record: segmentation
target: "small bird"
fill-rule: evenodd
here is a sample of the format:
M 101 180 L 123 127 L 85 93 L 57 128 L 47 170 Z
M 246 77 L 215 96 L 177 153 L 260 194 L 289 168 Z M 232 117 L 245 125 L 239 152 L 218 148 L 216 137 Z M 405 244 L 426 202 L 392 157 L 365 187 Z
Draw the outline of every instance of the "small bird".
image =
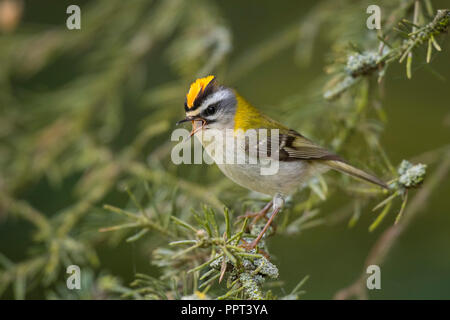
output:
M 192 122 L 192 129 L 191 134 L 200 140 L 205 148 L 215 141 L 206 142 L 202 137 L 202 133 L 210 129 L 214 129 L 220 132 L 230 131 L 235 132 L 241 131 L 245 132 L 251 129 L 263 129 L 270 130 L 277 129 L 279 142 L 277 147 L 276 158 L 278 169 L 276 174 L 270 175 L 261 174 L 261 162 L 253 163 L 230 163 L 219 161 L 212 156 L 221 171 L 234 182 L 248 189 L 271 196 L 272 200 L 259 212 L 248 215 L 257 218 L 265 217 L 272 207 L 272 213 L 264 227 L 254 241 L 243 245 L 246 249 L 250 250 L 255 248 L 274 219 L 285 203 L 285 198 L 294 192 L 303 183 L 316 174 L 325 172 L 329 169 L 333 169 L 387 189 L 389 188 L 383 181 L 372 175 L 350 165 L 339 156 L 316 144 L 299 133 L 270 118 L 251 105 L 233 89 L 218 84 L 215 77 L 211 75 L 198 79 L 192 83 L 186 96 L 185 106 L 186 118 L 176 123 Z M 269 140 L 271 136 L 267 135 L 266 141 L 259 141 L 257 146 L 244 146 L 247 154 L 252 147 L 264 149 L 265 153 L 271 144 Z M 268 153 L 268 157 L 275 156 Z M 231 152 L 237 152 L 234 148 Z M 261 156 L 260 151 L 257 156 Z

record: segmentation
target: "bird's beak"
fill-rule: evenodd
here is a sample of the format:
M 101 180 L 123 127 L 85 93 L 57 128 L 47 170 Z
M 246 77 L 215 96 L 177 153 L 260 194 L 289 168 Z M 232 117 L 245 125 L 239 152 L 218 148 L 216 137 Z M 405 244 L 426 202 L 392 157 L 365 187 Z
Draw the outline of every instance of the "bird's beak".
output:
M 181 120 L 177 122 L 176 121 L 176 125 L 180 125 L 180 124 L 185 122 L 194 121 L 193 117 L 186 117 L 186 118 Z
M 182 123 L 192 121 L 202 121 L 203 124 L 206 124 L 206 120 L 204 118 L 200 117 L 196 116 L 198 117 L 186 117 L 186 118 L 181 120 L 177 122 L 176 121 L 176 125 L 180 125 Z
M 196 116 L 194 117 L 187 117 L 177 122 L 176 125 L 178 125 L 182 123 L 192 121 L 193 127 L 191 132 L 189 136 L 190 137 L 203 128 L 207 123 L 206 119 Z M 197 121 L 201 121 L 202 123 L 202 125 L 197 128 L 194 128 L 194 122 Z
M 178 121 L 176 124 L 177 126 L 185 122 L 194 121 L 201 121 L 203 126 L 204 125 L 207 124 L 206 121 L 206 119 L 204 119 L 201 117 L 196 116 L 194 117 L 187 117 L 182 120 Z

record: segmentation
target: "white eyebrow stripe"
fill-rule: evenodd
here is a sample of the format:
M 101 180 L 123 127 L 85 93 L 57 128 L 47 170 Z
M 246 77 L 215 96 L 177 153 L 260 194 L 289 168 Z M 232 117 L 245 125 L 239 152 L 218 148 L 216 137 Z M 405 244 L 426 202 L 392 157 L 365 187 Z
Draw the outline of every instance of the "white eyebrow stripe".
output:
M 232 96 L 232 92 L 230 90 L 224 89 L 214 93 L 211 95 L 206 99 L 204 101 L 200 107 L 196 109 L 191 111 L 187 111 L 186 114 L 187 116 L 192 117 L 197 116 L 203 111 L 210 105 L 226 99 L 231 97 Z M 217 115 L 215 115 L 210 118 L 214 118 L 218 116 Z
M 193 117 L 199 115 L 201 110 L 200 109 L 196 109 L 196 110 L 186 112 L 186 115 L 189 117 Z
M 231 96 L 231 92 L 230 92 L 227 90 L 221 90 L 217 92 L 216 92 L 206 99 L 204 101 L 198 110 L 200 110 L 200 112 L 204 110 L 210 105 L 226 99 L 227 98 Z

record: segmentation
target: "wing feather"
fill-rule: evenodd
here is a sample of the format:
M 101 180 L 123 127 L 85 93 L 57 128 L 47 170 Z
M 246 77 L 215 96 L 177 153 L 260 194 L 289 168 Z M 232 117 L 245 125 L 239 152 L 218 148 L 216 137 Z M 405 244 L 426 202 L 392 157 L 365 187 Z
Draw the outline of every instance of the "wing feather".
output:
M 280 136 L 280 160 L 284 161 L 307 160 L 317 160 L 333 169 L 369 182 L 380 186 L 387 189 L 389 188 L 382 180 L 364 171 L 352 166 L 339 156 L 314 143 L 300 134 L 293 130 L 289 130 L 289 132 Z
M 286 134 L 280 134 L 280 153 L 288 156 L 284 159 L 285 161 L 302 159 L 303 160 L 342 160 L 339 156 L 320 146 L 316 144 L 299 133 L 293 130 L 289 130 Z
M 237 98 L 242 100 L 240 105 L 250 110 L 247 114 L 251 111 L 256 115 L 249 118 L 256 123 L 235 119 L 235 128 L 241 128 L 245 130 L 249 128 L 279 129 L 279 145 L 278 160 L 283 161 L 315 160 L 320 161 L 325 165 L 335 170 L 342 172 L 388 189 L 387 185 L 377 177 L 352 166 L 339 156 L 316 144 L 299 133 L 294 130 L 289 129 L 280 123 L 260 113 L 238 95 Z M 269 136 L 264 143 L 259 143 L 256 147 L 259 157 L 274 157 L 271 153 L 271 138 L 269 129 Z M 249 150 L 250 146 L 246 145 L 246 149 Z

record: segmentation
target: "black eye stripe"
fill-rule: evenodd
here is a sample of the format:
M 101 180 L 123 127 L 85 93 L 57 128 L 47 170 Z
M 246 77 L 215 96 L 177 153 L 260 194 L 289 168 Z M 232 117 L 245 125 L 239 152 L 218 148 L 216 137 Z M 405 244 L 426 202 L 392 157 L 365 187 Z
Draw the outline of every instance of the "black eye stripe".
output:
M 210 105 L 202 111 L 202 115 L 205 116 L 210 116 L 216 113 L 217 110 L 219 105 L 219 102 L 218 102 Z

